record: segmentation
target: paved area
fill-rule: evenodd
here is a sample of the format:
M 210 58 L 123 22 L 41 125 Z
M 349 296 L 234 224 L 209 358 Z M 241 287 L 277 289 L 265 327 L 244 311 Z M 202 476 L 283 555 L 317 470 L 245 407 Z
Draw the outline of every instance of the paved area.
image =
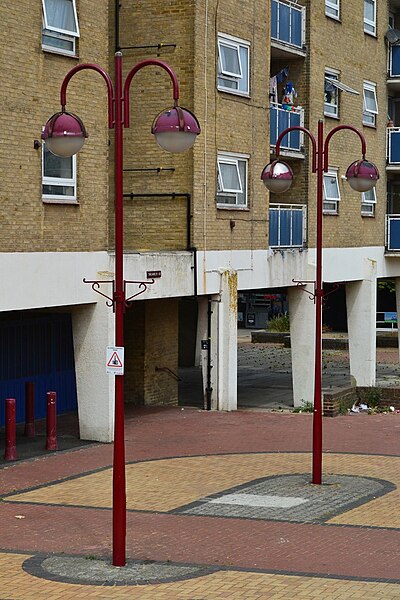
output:
M 356 415 L 324 419 L 323 485 L 310 484 L 312 415 L 251 411 L 216 413 L 187 408 L 142 410 L 126 408 L 127 539 L 127 567 L 118 568 L 111 566 L 111 512 L 112 445 L 95 444 L 8 464 L 0 469 L 0 600 L 112 598 L 185 600 L 328 599 L 400 599 L 400 457 L 400 414 Z

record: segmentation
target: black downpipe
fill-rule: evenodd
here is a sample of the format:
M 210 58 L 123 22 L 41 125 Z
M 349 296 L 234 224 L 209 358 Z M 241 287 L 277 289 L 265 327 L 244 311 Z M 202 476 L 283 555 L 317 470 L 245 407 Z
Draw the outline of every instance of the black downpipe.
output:
M 207 338 L 208 343 L 207 346 L 207 376 L 206 399 L 206 410 L 211 410 L 211 406 L 212 394 L 213 389 L 211 386 L 211 371 L 212 367 L 211 360 L 211 328 L 212 306 L 212 301 L 210 298 L 208 301 Z

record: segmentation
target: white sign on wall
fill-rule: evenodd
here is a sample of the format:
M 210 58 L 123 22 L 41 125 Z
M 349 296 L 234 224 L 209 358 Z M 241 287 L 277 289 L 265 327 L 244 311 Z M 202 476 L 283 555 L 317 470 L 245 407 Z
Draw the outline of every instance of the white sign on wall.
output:
M 124 375 L 124 347 L 107 347 L 106 352 L 106 373 L 114 375 Z

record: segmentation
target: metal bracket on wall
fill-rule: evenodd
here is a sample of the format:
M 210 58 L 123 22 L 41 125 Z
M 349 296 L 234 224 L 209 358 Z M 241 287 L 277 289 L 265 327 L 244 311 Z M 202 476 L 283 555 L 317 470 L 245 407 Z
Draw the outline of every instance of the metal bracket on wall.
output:
M 131 302 L 132 299 L 140 295 L 146 291 L 148 286 L 155 283 L 155 282 L 156 281 L 153 279 L 145 281 L 127 280 L 124 280 L 124 292 L 126 292 L 127 283 L 128 284 L 134 284 L 138 285 L 139 289 L 140 290 L 136 293 L 128 297 L 125 301 L 125 305 L 126 307 L 130 307 L 132 303 Z
M 83 282 L 91 285 L 93 291 L 106 298 L 106 305 L 113 308 L 113 312 L 115 312 L 115 305 L 116 301 L 115 294 L 115 280 L 106 281 L 102 281 L 88 280 L 85 278 L 83 278 Z M 139 291 L 124 300 L 124 305 L 127 309 L 132 305 L 131 300 L 136 297 L 140 295 L 146 291 L 149 285 L 154 284 L 155 280 L 154 279 L 146 281 L 128 280 L 124 280 L 124 298 L 126 293 L 127 284 L 135 284 L 139 286 Z M 107 295 L 100 291 L 100 284 L 112 284 L 113 294 L 113 298 Z

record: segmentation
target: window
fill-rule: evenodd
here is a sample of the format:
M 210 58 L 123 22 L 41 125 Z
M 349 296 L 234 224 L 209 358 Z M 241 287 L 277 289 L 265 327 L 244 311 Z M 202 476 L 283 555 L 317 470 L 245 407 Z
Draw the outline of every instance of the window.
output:
M 338 88 L 334 83 L 338 81 L 339 77 L 338 73 L 331 71 L 325 71 L 324 99 L 324 116 L 339 117 L 339 95 Z
M 42 165 L 42 197 L 44 202 L 56 202 L 77 203 L 76 190 L 76 156 L 68 157 L 60 157 L 53 154 L 46 148 L 46 144 L 43 144 Z
M 363 86 L 363 114 L 362 121 L 364 125 L 375 126 L 376 124 L 376 116 L 378 113 L 378 109 L 376 89 L 376 84 L 370 82 L 364 81 Z
M 374 186 L 371 190 L 362 193 L 361 210 L 361 215 L 366 216 L 371 216 L 371 217 L 375 216 L 376 194 L 376 189 Z
M 324 173 L 323 186 L 323 212 L 327 214 L 338 214 L 338 203 L 340 200 L 340 192 L 338 182 L 338 176 L 337 171 L 332 168 L 326 173 Z
M 220 207 L 233 208 L 247 208 L 247 200 L 248 158 L 247 156 L 228 153 L 218 155 L 217 164 L 218 169 L 217 178 L 217 205 Z
M 337 19 L 339 19 L 340 15 L 340 0 L 325 0 L 325 12 L 326 16 L 331 17 Z
M 249 54 L 250 46 L 248 42 L 232 37 L 218 34 L 218 70 L 217 85 L 218 89 L 232 93 L 249 96 Z
M 327 69 L 325 70 L 324 93 L 324 115 L 339 118 L 339 91 L 346 92 L 352 94 L 359 95 L 359 92 L 340 81 L 339 80 L 339 72 L 334 70 Z
M 376 0 L 364 0 L 364 32 L 376 36 Z
M 75 55 L 76 52 L 75 43 L 76 38 L 79 37 L 79 30 L 75 0 L 42 0 L 43 14 L 42 47 L 45 49 L 65 54 Z

